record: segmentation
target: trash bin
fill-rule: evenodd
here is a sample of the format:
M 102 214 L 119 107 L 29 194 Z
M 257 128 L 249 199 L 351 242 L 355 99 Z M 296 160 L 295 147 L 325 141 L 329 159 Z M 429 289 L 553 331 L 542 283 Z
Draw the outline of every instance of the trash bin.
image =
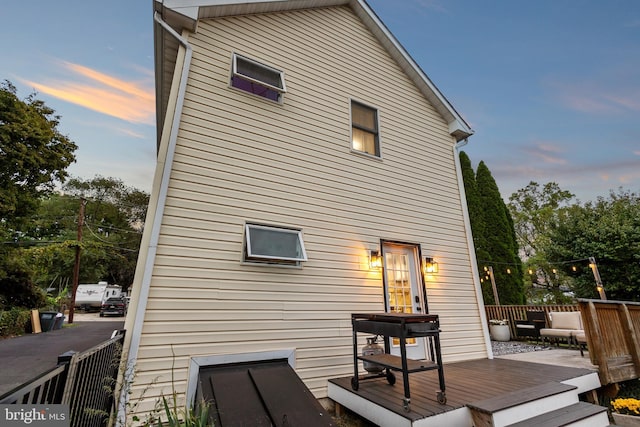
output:
M 46 312 L 40 312 L 40 315 L 39 313 L 41 328 L 42 332 L 47 332 L 52 330 L 54 326 L 56 315 L 59 313 L 55 312 L 48 312 L 44 311 Z
M 53 326 L 52 330 L 57 330 L 62 328 L 65 317 L 63 314 L 63 313 L 58 312 L 55 317 L 54 325 Z

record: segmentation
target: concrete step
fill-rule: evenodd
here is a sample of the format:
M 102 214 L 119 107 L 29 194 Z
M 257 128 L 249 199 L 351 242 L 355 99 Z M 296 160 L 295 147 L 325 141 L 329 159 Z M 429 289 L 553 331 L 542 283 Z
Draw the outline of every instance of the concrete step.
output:
M 533 417 L 523 421 L 512 424 L 508 427 L 565 427 L 569 426 L 576 427 L 604 427 L 609 426 L 609 421 L 607 413 L 607 408 L 583 402 L 578 403 Z
M 475 427 L 502 427 L 528 419 L 533 414 L 542 414 L 569 406 L 578 403 L 578 394 L 576 386 L 555 382 L 545 384 L 523 389 L 506 395 L 498 396 L 484 400 L 471 403 L 467 405 L 471 411 Z

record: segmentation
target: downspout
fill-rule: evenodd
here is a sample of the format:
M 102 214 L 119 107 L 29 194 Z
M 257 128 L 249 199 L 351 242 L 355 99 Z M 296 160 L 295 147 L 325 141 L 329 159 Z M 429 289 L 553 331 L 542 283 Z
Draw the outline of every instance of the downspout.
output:
M 154 21 L 175 38 L 184 49 L 184 55 L 177 95 L 173 112 L 169 138 L 163 165 L 160 158 L 156 169 L 162 168 L 157 200 L 154 212 L 144 264 L 135 313 L 135 317 L 131 331 L 127 333 L 130 339 L 127 350 L 127 367 L 134 367 L 136 363 L 139 349 L 140 341 L 149 294 L 153 268 L 155 261 L 160 231 L 167 195 L 172 165 L 174 159 L 180 120 L 182 112 L 187 83 L 192 57 L 192 49 L 187 40 L 179 34 L 165 22 L 164 22 L 157 10 L 154 14 Z M 122 387 L 116 425 L 126 425 L 126 411 L 128 397 L 126 387 Z M 129 368 L 125 373 L 124 383 L 133 381 L 133 370 Z M 166 118 L 162 133 L 166 131 Z
M 453 153 L 457 176 L 461 204 L 462 204 L 468 250 L 470 258 L 474 286 L 476 293 L 476 298 L 482 325 L 482 329 L 487 353 L 489 359 L 493 359 L 492 347 L 488 331 L 488 326 L 481 286 L 479 279 L 479 273 L 473 240 L 464 186 L 464 182 L 462 174 L 459 156 L 459 150 L 468 143 L 468 139 L 466 138 L 453 146 Z

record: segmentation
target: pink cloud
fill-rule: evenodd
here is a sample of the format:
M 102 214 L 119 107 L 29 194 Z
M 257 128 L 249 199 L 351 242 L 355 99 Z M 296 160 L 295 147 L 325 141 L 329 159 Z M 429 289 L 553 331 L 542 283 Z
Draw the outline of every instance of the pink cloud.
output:
M 556 83 L 552 84 L 555 95 L 563 105 L 573 110 L 593 114 L 619 114 L 640 111 L 640 101 L 637 100 L 640 96 L 640 90 L 636 88 L 622 88 L 618 87 L 614 88 L 609 87 L 605 84 L 598 84 L 594 82 L 580 83 L 582 84 L 564 83 Z
M 536 158 L 546 164 L 560 165 L 564 165 L 568 162 L 563 158 L 560 155 L 563 151 L 558 145 L 552 142 L 541 142 L 543 141 L 532 144 L 534 145 L 523 148 L 527 154 Z
M 153 80 L 146 76 L 144 80 L 140 82 L 123 80 L 84 66 L 67 62 L 62 62 L 63 67 L 73 74 L 73 78 L 66 81 L 54 81 L 42 83 L 30 81 L 25 82 L 40 92 L 129 122 L 154 125 L 155 109 Z

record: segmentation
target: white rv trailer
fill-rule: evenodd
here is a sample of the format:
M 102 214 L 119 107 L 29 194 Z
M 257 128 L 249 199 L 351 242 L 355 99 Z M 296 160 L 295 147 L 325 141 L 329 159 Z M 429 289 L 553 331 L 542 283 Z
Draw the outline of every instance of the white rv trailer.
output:
M 96 284 L 80 284 L 77 289 L 74 307 L 86 310 L 99 310 L 103 301 L 108 298 L 121 296 L 122 292 L 120 285 L 110 285 L 106 282 L 100 282 Z

